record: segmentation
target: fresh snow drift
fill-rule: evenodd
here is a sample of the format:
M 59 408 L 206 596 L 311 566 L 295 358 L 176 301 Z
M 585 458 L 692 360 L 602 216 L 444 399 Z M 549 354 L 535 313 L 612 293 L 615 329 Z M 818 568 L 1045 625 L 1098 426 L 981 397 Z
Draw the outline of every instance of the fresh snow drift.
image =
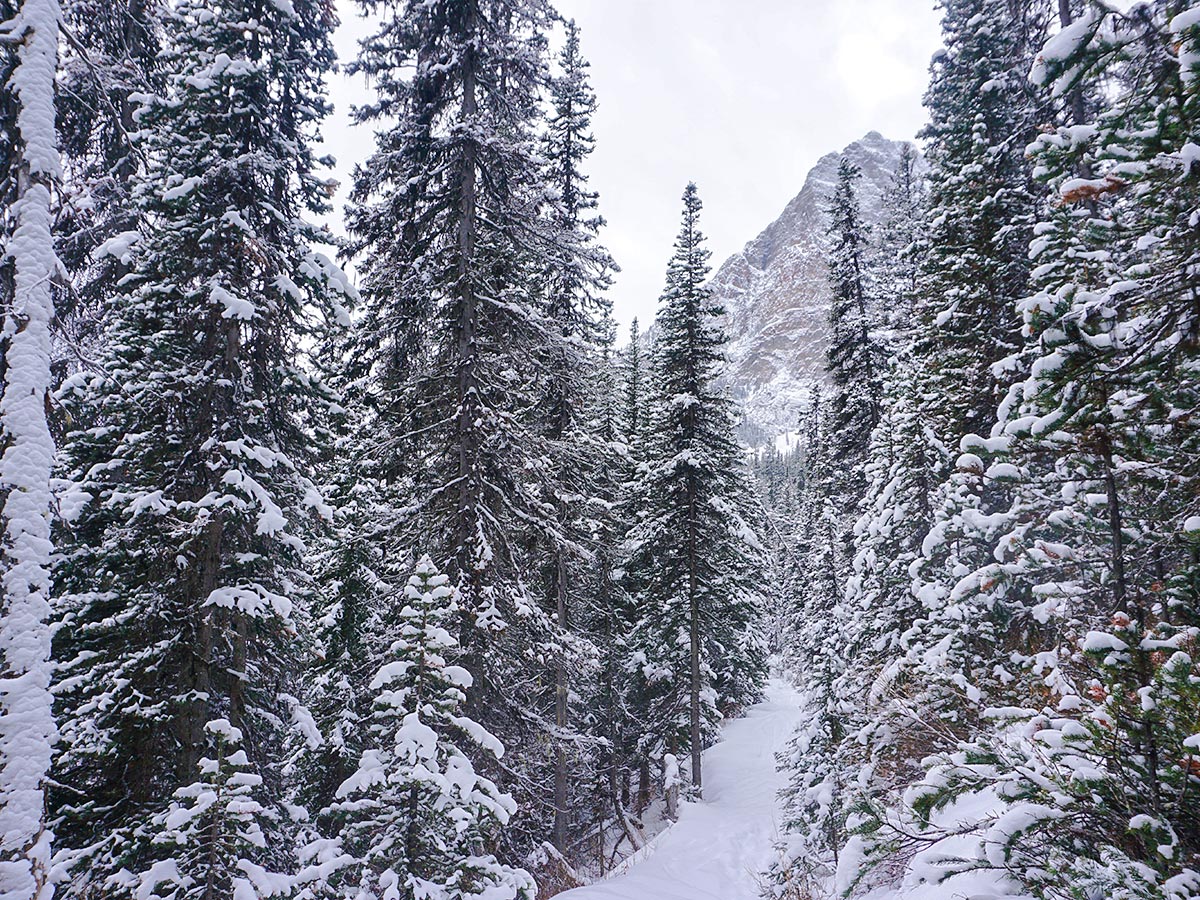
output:
M 767 685 L 765 700 L 749 709 L 745 717 L 730 721 L 723 729 L 723 740 L 704 753 L 704 801 L 681 804 L 680 819 L 648 847 L 648 855 L 624 872 L 605 881 L 558 895 L 572 900 L 757 900 L 760 893 L 759 875 L 771 865 L 778 831 L 778 810 L 776 796 L 786 779 L 776 769 L 775 753 L 783 748 L 803 714 L 803 701 L 797 689 L 775 677 Z

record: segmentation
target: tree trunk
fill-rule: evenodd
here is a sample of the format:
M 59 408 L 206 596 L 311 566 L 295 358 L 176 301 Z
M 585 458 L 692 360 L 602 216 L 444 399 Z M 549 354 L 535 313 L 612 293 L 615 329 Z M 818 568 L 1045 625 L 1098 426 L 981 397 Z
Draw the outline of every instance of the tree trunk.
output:
M 212 694 L 211 668 L 216 624 L 214 620 L 216 609 L 204 605 L 204 601 L 217 586 L 223 528 L 220 516 L 214 516 L 206 528 L 201 558 L 197 562 L 198 577 L 195 594 L 187 598 L 190 608 L 187 613 L 194 617 L 194 630 L 186 670 L 183 674 L 183 680 L 194 697 L 187 704 L 181 725 L 181 746 L 178 758 L 177 777 L 180 784 L 187 784 L 195 777 L 200 759 L 205 755 L 207 748 L 207 736 L 205 730 L 209 713 L 209 698 Z
M 1137 623 L 1139 640 L 1145 637 L 1145 611 L 1143 603 L 1131 601 L 1125 567 L 1123 525 L 1119 494 L 1113 465 L 1111 441 L 1106 431 L 1101 438 L 1101 454 L 1106 489 L 1112 554 L 1114 603 L 1117 609 L 1129 616 Z M 1157 741 L 1153 712 L 1145 711 L 1138 725 L 1147 767 L 1147 778 L 1151 794 L 1150 800 L 1156 812 L 1161 810 L 1161 801 L 1158 771 L 1159 766 Z M 1138 682 L 1144 689 L 1152 683 L 1153 675 L 1147 652 L 1140 647 L 1132 647 Z
M 615 815 L 625 834 L 636 851 L 642 849 L 645 843 L 644 839 L 631 819 L 621 798 L 622 793 L 617 783 L 617 771 L 615 765 L 609 769 L 610 789 L 612 796 Z M 603 865 L 603 850 L 601 854 Z
M 673 754 L 667 754 L 664 758 L 664 794 L 667 817 L 673 821 L 678 819 L 679 787 L 680 782 L 677 757 Z
M 690 710 L 691 778 L 696 797 L 702 797 L 700 690 L 701 674 L 700 660 L 699 605 L 697 578 L 697 537 L 695 529 L 695 483 L 689 485 L 689 505 L 692 509 L 689 526 L 689 628 L 690 650 Z
M 467 549 L 475 544 L 480 513 L 479 450 L 475 424 L 477 417 L 477 359 L 478 305 L 473 275 L 477 225 L 477 148 L 471 139 L 464 146 L 459 177 L 459 217 L 457 234 L 458 280 L 456 287 L 460 304 L 456 347 L 458 412 L 456 421 L 458 500 L 458 523 L 460 555 L 459 576 L 467 578 L 467 614 L 479 607 L 480 581 L 474 557 Z M 473 52 L 468 51 L 464 62 L 461 118 L 464 124 L 471 122 L 478 113 L 476 60 Z M 467 38 L 474 38 L 478 30 L 477 13 L 474 4 L 469 4 L 464 30 Z
M 239 610 L 233 610 L 232 615 L 232 638 L 233 642 L 231 663 L 232 669 L 230 684 L 230 719 L 232 726 L 246 730 L 245 713 L 245 679 L 247 668 L 247 652 L 249 640 L 249 628 L 248 617 Z
M 29 900 L 46 894 L 52 841 L 45 820 L 45 781 L 57 735 L 52 710 L 50 651 L 51 490 L 50 479 L 55 449 L 45 413 L 50 386 L 51 330 L 54 308 L 51 284 L 57 274 L 52 228 L 52 188 L 59 174 L 54 112 L 58 30 L 58 5 L 50 0 L 24 0 L 18 14 L 25 30 L 9 88 L 19 84 L 15 129 L 19 134 L 16 201 L 5 213 L 14 230 L 6 236 L 5 253 L 12 261 L 12 298 L 6 298 L 0 353 L 4 358 L 0 420 L 3 430 L 0 482 L 3 497 L 0 526 L 3 532 L 0 572 L 3 594 L 0 604 L 0 665 L 6 684 L 0 699 L 0 835 L 0 893 L 12 900 Z
M 559 733 L 556 740 L 554 788 L 555 811 L 553 829 L 553 843 L 561 853 L 566 854 L 569 822 L 568 797 L 568 763 L 564 735 L 568 720 L 568 686 L 565 660 L 560 656 L 556 666 L 555 681 L 555 723 Z M 561 546 L 556 553 L 555 593 L 558 628 L 564 632 L 567 627 L 567 606 L 566 565 Z
M 454 288 L 458 304 L 455 341 L 456 414 L 452 449 L 458 491 L 454 519 L 457 571 L 451 574 L 459 583 L 463 599 L 460 641 L 463 651 L 463 664 L 474 678 L 474 690 L 468 693 L 467 712 L 481 716 L 493 702 L 493 686 L 486 673 L 484 644 L 487 638 L 476 625 L 476 617 L 483 604 L 485 576 L 476 553 L 483 516 L 482 452 L 477 424 L 480 415 L 478 341 L 480 318 L 475 252 L 477 241 L 478 148 L 472 137 L 465 141 L 458 175 L 457 280 Z M 467 48 L 463 65 L 460 118 L 468 135 L 473 134 L 471 125 L 478 113 L 478 77 L 476 52 Z M 462 35 L 472 42 L 480 40 L 479 12 L 475 3 L 468 3 Z

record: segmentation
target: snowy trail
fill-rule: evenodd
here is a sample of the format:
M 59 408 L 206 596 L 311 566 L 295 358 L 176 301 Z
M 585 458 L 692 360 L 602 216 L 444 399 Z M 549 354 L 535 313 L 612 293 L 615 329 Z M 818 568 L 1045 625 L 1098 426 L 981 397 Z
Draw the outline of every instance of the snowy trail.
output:
M 565 900 L 755 900 L 759 897 L 758 875 L 770 865 L 777 832 L 777 792 L 786 779 L 775 768 L 775 753 L 784 746 L 803 714 L 801 697 L 795 689 L 779 679 L 770 680 L 764 701 L 751 708 L 743 718 L 730 721 L 723 731 L 723 740 L 704 753 L 704 801 L 683 806 L 679 821 L 659 838 L 653 853 L 623 875 L 558 895 Z

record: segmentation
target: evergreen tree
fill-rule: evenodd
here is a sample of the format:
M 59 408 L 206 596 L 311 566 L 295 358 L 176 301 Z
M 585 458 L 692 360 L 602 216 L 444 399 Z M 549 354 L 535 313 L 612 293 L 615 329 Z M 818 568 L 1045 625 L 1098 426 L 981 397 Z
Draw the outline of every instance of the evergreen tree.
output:
M 925 213 L 926 197 L 924 163 L 911 144 L 905 143 L 888 189 L 883 198 L 883 218 L 871 256 L 869 268 L 875 295 L 874 325 L 878 329 L 885 348 L 893 355 L 912 340 L 913 307 L 916 302 L 922 258 L 927 246 L 925 234 L 926 218 Z
M 1194 482 L 1195 430 L 1179 423 L 1181 410 L 1196 408 L 1196 319 L 1177 305 L 1188 287 L 1196 247 L 1190 224 L 1196 188 L 1182 149 L 1196 133 L 1195 50 L 1200 39 L 1200 17 L 1165 3 L 1147 5 L 1128 18 L 1100 6 L 1068 18 L 1034 65 L 1034 80 L 1062 97 L 1069 124 L 1042 134 L 1029 150 L 1050 192 L 1032 249 L 1039 290 L 1020 305 L 1027 344 L 1011 364 L 1015 377 L 993 438 L 980 444 L 995 457 L 987 474 L 1011 481 L 1012 502 L 1000 515 L 992 562 L 963 577 L 961 594 L 1026 617 L 1006 687 L 1008 730 L 989 727 L 938 759 L 918 793 L 918 812 L 927 822 L 960 797 L 1000 791 L 1002 828 L 974 822 L 976 840 L 943 866 L 948 873 L 999 865 L 1035 897 L 1063 896 L 1065 884 L 1086 895 L 1169 897 L 1190 895 L 1200 889 L 1200 826 L 1187 798 L 1199 781 L 1191 761 L 1199 676 L 1190 637 L 1195 633 L 1196 558 L 1188 522 L 1194 506 L 1174 489 Z M 1076 117 L 1118 84 L 1090 123 Z
M 683 221 L 668 270 L 658 318 L 656 392 L 643 501 L 648 512 L 629 540 L 630 568 L 638 573 L 642 617 L 635 634 L 648 701 L 646 741 L 656 753 L 691 752 L 691 783 L 698 794 L 702 787 L 701 750 L 711 738 L 721 708 L 737 707 L 758 697 L 765 668 L 765 653 L 758 631 L 760 547 L 748 521 L 750 497 L 739 446 L 734 438 L 731 404 L 716 385 L 723 360 L 722 309 L 705 285 L 709 257 L 699 225 L 700 200 L 694 183 L 684 193 Z
M 627 486 L 627 448 L 620 434 L 617 362 L 610 350 L 606 353 L 592 401 L 591 432 L 597 444 L 593 502 L 589 505 L 588 519 L 594 558 L 593 568 L 596 590 L 581 619 L 583 628 L 598 650 L 598 671 L 594 684 L 584 684 L 589 691 L 584 706 L 588 734 L 597 740 L 595 778 L 599 783 L 591 795 L 600 799 L 590 821 L 605 822 L 612 814 L 635 848 L 641 846 L 642 837 L 632 823 L 627 810 L 630 763 L 635 754 L 632 700 L 627 687 L 630 658 L 629 634 L 635 620 L 620 567 L 622 545 L 628 530 L 627 509 L 624 503 Z M 599 854 L 603 860 L 605 849 L 602 843 Z
M 772 873 L 775 884 L 788 896 L 804 896 L 820 888 L 835 863 L 844 835 L 844 769 L 837 754 L 845 733 L 833 684 L 846 669 L 835 618 L 845 581 L 844 517 L 836 502 L 831 455 L 833 441 L 829 433 L 832 421 L 818 387 L 802 422 L 803 480 L 796 531 L 797 586 L 786 626 L 789 640 L 784 657 L 791 672 L 804 673 L 811 714 L 792 738 L 780 761 L 790 777 L 781 795 L 787 832 L 781 848 L 781 857 Z
M 806 424 L 804 481 L 798 513 L 797 552 L 800 572 L 789 630 L 794 646 L 790 655 L 809 687 L 812 718 L 790 743 L 786 764 L 791 780 L 784 794 L 790 832 L 775 878 L 790 890 L 813 890 L 831 873 L 846 834 L 847 786 L 852 776 L 853 747 L 844 746 L 862 725 L 862 711 L 850 698 L 860 694 L 862 673 L 851 654 L 861 650 L 856 634 L 863 625 L 864 611 L 854 591 L 854 513 L 871 483 L 870 455 L 879 429 L 887 419 L 882 405 L 887 359 L 875 327 L 877 317 L 870 293 L 874 284 L 867 230 L 860 216 L 855 186 L 859 168 L 844 157 L 839 163 L 837 182 L 828 206 L 831 258 L 829 278 L 833 296 L 830 315 L 831 337 L 827 363 L 833 385 L 824 409 L 816 396 Z M 911 192 L 913 158 L 904 157 L 897 179 L 902 189 Z
M 797 551 L 803 478 L 799 451 L 790 447 L 786 450 L 770 447 L 756 454 L 752 462 L 753 481 L 758 487 L 759 501 L 764 511 L 763 540 L 766 550 L 766 600 L 764 608 L 765 629 L 770 652 L 781 655 L 791 648 L 788 631 L 789 616 L 792 601 L 802 586 L 799 574 L 801 560 Z
M 329 807 L 339 786 L 358 765 L 373 697 L 369 687 L 380 649 L 373 633 L 381 608 L 392 592 L 383 576 L 390 570 L 383 556 L 389 518 L 376 483 L 369 472 L 349 472 L 346 463 L 358 460 L 352 451 L 356 444 L 345 434 L 334 445 L 334 455 L 344 463 L 337 466 L 328 496 L 333 503 L 331 528 L 320 536 L 309 567 L 324 574 L 318 589 L 318 605 L 314 619 L 314 661 L 305 671 L 304 704 L 313 718 L 315 734 L 296 734 L 297 788 L 300 800 L 313 814 Z M 317 835 L 337 828 L 337 823 L 316 822 Z
M 72 486 L 64 502 L 64 551 L 57 575 L 63 614 L 55 648 L 61 662 L 64 750 L 56 765 L 54 806 L 72 875 L 65 896 L 122 896 L 137 889 L 122 873 L 154 873 L 162 863 L 206 884 L 228 886 L 233 875 L 220 860 L 154 840 L 170 797 L 196 777 L 212 777 L 213 723 L 226 721 L 241 734 L 249 775 L 262 779 L 251 814 L 264 838 L 244 851 L 247 864 L 280 871 L 290 865 L 291 832 L 282 767 L 286 727 L 294 712 L 297 630 L 305 628 L 310 584 L 302 565 L 303 536 L 325 507 L 307 472 L 311 447 L 324 441 L 330 397 L 304 364 L 305 351 L 337 317 L 344 276 L 311 246 L 326 236 L 303 217 L 323 210 L 324 189 L 311 148 L 323 112 L 323 78 L 332 61 L 328 38 L 334 22 L 320 0 L 282 4 L 249 0 L 212 9 L 207 3 L 180 3 L 167 18 L 166 48 L 158 60 L 170 74 L 166 95 L 145 96 L 138 116 L 145 167 L 134 190 L 141 230 L 119 290 L 108 299 L 98 372 L 72 376 L 60 392 L 75 425 L 67 437 L 64 465 Z
M 609 283 L 612 260 L 594 238 L 604 220 L 595 213 L 599 195 L 588 189 L 583 167 L 595 144 L 589 128 L 597 103 L 587 79 L 588 62 L 581 56 L 579 32 L 573 20 L 566 23 L 566 40 L 558 59 L 560 72 L 549 80 L 548 93 L 552 108 L 543 141 L 548 183 L 557 195 L 549 217 L 559 233 L 557 240 L 566 254 L 546 271 L 547 316 L 560 339 L 549 345 L 544 410 L 534 413 L 543 424 L 552 466 L 557 525 L 550 533 L 545 566 L 549 607 L 559 628 L 579 639 L 574 622 L 597 585 L 588 558 L 588 504 L 596 492 L 596 455 L 608 451 L 598 442 L 588 415 L 589 395 L 603 372 L 602 346 L 611 306 L 602 293 Z M 556 655 L 554 717 L 556 731 L 553 845 L 561 852 L 567 851 L 572 807 L 572 765 L 568 759 L 569 743 L 570 691 L 568 672 L 581 670 L 580 661 L 596 652 L 585 644 L 562 647 Z
M 854 662 L 852 671 L 837 688 L 847 707 L 856 707 L 862 720 L 870 721 L 868 688 L 877 696 L 884 686 L 874 681 L 902 651 L 901 637 L 919 613 L 910 589 L 909 567 L 920 557 L 922 542 L 932 523 L 931 494 L 947 473 L 946 454 L 925 418 L 920 390 L 921 360 L 913 348 L 915 329 L 911 314 L 923 252 L 923 195 L 914 152 L 905 144 L 889 193 L 883 198 L 886 212 L 881 231 L 882 237 L 871 266 L 880 299 L 881 341 L 891 350 L 880 383 L 880 419 L 873 430 L 862 466 L 867 488 L 854 527 L 850 569 L 839 614 L 844 624 L 840 644 Z
M 927 389 L 936 400 L 927 413 L 940 440 L 952 447 L 966 433 L 986 434 L 1003 393 L 1003 384 L 990 370 L 993 363 L 1008 356 L 1019 344 L 1015 302 L 1026 294 L 1030 267 L 1027 254 L 1038 196 L 1023 155 L 1039 124 L 1036 97 L 1025 77 L 1046 28 L 1046 2 L 1013 4 L 1005 0 L 945 0 L 942 22 L 944 48 L 934 57 L 925 103 L 931 121 L 922 132 L 930 165 L 928 248 L 920 273 L 916 317 L 921 331 L 917 345 L 928 373 Z
M 330 433 L 316 465 L 321 493 L 330 506 L 324 512 L 329 522 L 308 546 L 307 568 L 319 576 L 315 589 L 311 661 L 304 673 L 303 703 L 313 717 L 313 735 L 294 734 L 295 788 L 298 800 L 313 816 L 299 842 L 310 850 L 323 834 L 336 833 L 337 823 L 322 821 L 319 813 L 333 802 L 337 788 L 357 767 L 374 696 L 368 686 L 388 645 L 371 632 L 381 612 L 394 593 L 397 564 L 390 558 L 399 513 L 397 492 L 389 488 L 380 461 L 371 455 L 377 421 L 373 408 L 374 392 L 357 355 L 360 296 L 356 290 L 347 291 L 347 308 L 338 312 L 343 328 L 330 332 L 314 353 L 313 369 L 337 396 L 329 411 Z
M 54 0 L 25 0 L 0 26 L 0 36 L 16 48 L 2 50 L 4 82 L 0 107 L 16 114 L 0 126 L 0 150 L 3 239 L 3 329 L 0 333 L 0 450 L 0 527 L 0 766 L 0 893 L 15 900 L 47 900 L 54 888 L 48 883 L 51 836 L 45 817 L 45 790 L 56 734 L 50 689 L 51 470 L 55 449 L 46 414 L 50 386 L 51 327 L 54 311 L 51 285 L 61 270 L 53 246 L 51 191 L 62 175 L 54 125 L 56 68 L 60 13 Z
M 137 237 L 140 208 L 130 195 L 136 183 L 141 156 L 136 144 L 138 95 L 163 92 L 165 72 L 157 59 L 162 46 L 163 5 L 157 0 L 69 0 L 62 4 L 69 40 L 64 44 L 60 78 L 59 129 L 71 170 L 56 230 L 60 256 L 72 279 L 59 300 L 59 342 L 56 378 L 60 381 L 81 365 L 80 360 L 90 359 L 99 332 L 105 297 L 112 293 L 116 282 L 129 272 L 131 241 Z
M 419 561 L 399 604 L 376 621 L 377 634 L 398 634 L 369 686 L 376 694 L 364 749 L 356 770 L 339 787 L 328 815 L 341 821 L 340 843 L 343 854 L 334 873 L 322 869 L 310 896 L 416 900 L 434 896 L 448 900 L 476 897 L 532 900 L 535 888 L 529 873 L 500 864 L 493 855 L 480 850 L 509 819 L 515 809 L 512 799 L 476 771 L 460 744 L 469 742 L 498 758 L 504 751 L 499 741 L 461 711 L 472 678 L 466 670 L 449 662 L 459 647 L 452 633 L 457 615 L 457 592 L 426 556 Z
M 256 798 L 256 790 L 263 786 L 263 778 L 254 772 L 246 752 L 241 748 L 243 733 L 223 718 L 207 721 L 205 729 L 213 756 L 199 759 L 197 780 L 174 791 L 172 804 L 153 819 L 154 843 L 164 848 L 166 858 L 150 866 L 140 877 L 121 870 L 109 879 L 109 887 L 128 891 L 145 900 L 179 900 L 225 896 L 249 900 L 277 896 L 287 891 L 291 883 L 287 875 L 270 872 L 253 861 L 262 855 L 268 839 L 260 824 L 267 810 Z
M 646 404 L 645 366 L 641 334 L 636 316 L 630 324 L 629 342 L 623 356 L 623 385 L 624 403 L 622 421 L 623 432 L 632 457 L 636 459 L 645 424 Z
M 1036 57 L 1032 77 L 1057 121 L 1029 145 L 1033 172 L 1049 188 L 1030 246 L 1031 296 L 1014 298 L 1024 345 L 991 369 L 1001 396 L 991 433 L 962 437 L 962 453 L 938 494 L 933 524 L 914 565 L 918 617 L 871 691 L 893 692 L 892 710 L 869 711 L 868 727 L 911 757 L 937 747 L 916 770 L 895 753 L 873 763 L 900 780 L 863 793 L 848 823 L 834 890 L 864 890 L 889 873 L 878 861 L 913 857 L 910 870 L 955 890 L 961 874 L 1002 871 L 1023 892 L 1041 898 L 1085 896 L 1182 897 L 1197 891 L 1197 820 L 1185 799 L 1198 783 L 1193 764 L 1197 673 L 1193 649 L 1198 520 L 1183 487 L 1192 483 L 1194 429 L 1183 424 L 1196 401 L 1194 317 L 1176 304 L 1194 291 L 1183 272 L 1193 272 L 1195 187 L 1185 146 L 1194 136 L 1195 49 L 1200 18 L 1169 3 L 1147 4 L 1128 16 L 1104 7 L 1062 3 L 1059 30 Z M 870 543 L 863 564 L 903 562 L 904 549 Z M 926 361 L 920 396 L 941 403 L 940 373 Z
M 882 270 L 900 253 L 903 266 L 879 279 L 881 335 L 868 304 L 859 346 L 882 338 L 896 358 L 889 369 L 876 343 L 870 392 L 851 394 L 858 419 L 830 416 L 831 426 L 847 421 L 867 424 L 828 437 L 833 447 L 851 437 L 854 452 L 839 459 L 835 484 L 807 501 L 809 574 L 798 635 L 807 683 L 813 685 L 814 723 L 795 745 L 789 806 L 794 834 L 778 872 L 779 884 L 848 892 L 871 870 L 871 862 L 898 850 L 885 823 L 919 768 L 913 765 L 933 747 L 951 746 L 967 726 L 962 707 L 975 707 L 977 675 L 997 657 L 974 654 L 980 640 L 998 649 L 1008 632 L 1002 611 L 960 605 L 956 585 L 962 574 L 989 559 L 1001 526 L 987 515 L 1007 502 L 1002 481 L 986 478 L 983 461 L 968 453 L 953 473 L 947 463 L 961 437 L 991 422 L 1005 385 L 993 366 L 1017 346 L 1016 303 L 1028 288 L 1029 267 L 1024 248 L 1031 236 L 1036 197 L 1022 151 L 1036 130 L 1037 98 L 1023 79 L 1046 24 L 1043 3 L 1011 5 L 1004 0 L 950 0 L 942 5 L 945 49 L 935 57 L 926 103 L 932 120 L 924 132 L 931 169 L 928 217 L 912 215 L 903 230 L 886 222 L 878 258 Z M 856 526 L 838 529 L 832 504 L 847 495 L 863 501 Z M 919 202 L 911 193 L 911 170 L 899 172 L 889 214 Z M 843 239 L 835 272 L 835 298 L 855 295 L 837 287 L 854 268 Z M 846 390 L 837 376 L 845 360 L 836 334 L 830 364 L 838 391 Z M 913 222 L 928 222 L 921 240 Z
M 372 78 L 377 100 L 356 112 L 360 123 L 384 121 L 376 151 L 356 175 L 349 220 L 352 252 L 361 257 L 362 320 L 353 354 L 370 399 L 364 455 L 378 469 L 389 507 L 398 511 L 385 556 L 401 566 L 412 546 L 425 546 L 462 593 L 462 660 L 475 678 L 471 707 L 508 745 L 524 823 L 507 834 L 525 850 L 540 842 L 542 826 L 556 811 L 540 788 L 555 777 L 544 746 L 555 735 L 554 697 L 544 689 L 545 674 L 592 652 L 546 610 L 546 593 L 534 578 L 548 558 L 578 561 L 578 534 L 564 534 L 559 503 L 574 493 L 555 457 L 567 447 L 576 459 L 576 428 L 547 427 L 544 397 L 558 398 L 559 413 L 568 408 L 582 372 L 567 369 L 585 353 L 577 339 L 580 324 L 594 314 L 605 257 L 593 242 L 589 195 L 578 167 L 588 147 L 578 107 L 571 127 L 558 117 L 574 143 L 547 161 L 535 135 L 548 76 L 545 50 L 551 12 L 544 0 L 442 0 L 433 4 L 414 1 L 367 5 L 383 14 L 379 30 L 365 40 L 353 69 Z M 561 176 L 569 168 L 573 208 L 563 202 L 567 184 L 552 184 L 554 165 Z M 559 85 L 565 96 L 580 87 L 578 72 Z
M 538 89 L 545 79 L 544 38 L 547 11 L 539 4 L 516 0 L 483 6 L 449 1 L 438 5 L 399 3 L 385 7 L 383 28 L 365 41 L 354 69 L 376 80 L 379 101 L 357 111 L 362 123 L 393 113 L 400 122 L 380 135 L 380 148 L 357 174 L 349 224 L 356 255 L 372 251 L 362 270 L 364 308 L 361 353 L 384 394 L 382 415 L 407 416 L 424 436 L 414 456 L 426 465 L 410 475 L 419 486 L 430 485 L 414 528 L 436 538 L 436 555 L 450 561 L 452 579 L 461 580 L 467 610 L 485 627 L 524 602 L 521 586 L 512 583 L 516 552 L 505 523 L 529 501 L 527 484 L 512 482 L 526 460 L 541 470 L 542 462 L 523 453 L 518 437 L 526 437 L 528 416 L 516 405 L 526 396 L 528 367 L 521 364 L 521 352 L 552 339 L 535 307 L 530 256 L 524 245 L 547 234 L 537 210 L 543 183 L 530 131 Z M 413 82 L 398 78 L 399 67 L 404 59 L 422 60 Z M 445 505 L 450 513 L 434 526 L 434 510 Z M 551 248 L 537 243 L 541 263 Z M 389 475 L 405 471 L 397 459 Z M 410 392 L 417 402 L 402 404 Z
M 843 157 L 839 162 L 837 183 L 829 204 L 830 266 L 830 284 L 832 291 L 830 322 L 831 341 L 828 351 L 827 366 L 834 387 L 827 410 L 831 418 L 828 434 L 831 444 L 828 454 L 839 503 L 851 509 L 858 504 L 865 490 L 861 462 L 865 457 L 870 435 L 880 416 L 880 382 L 885 358 L 872 331 L 867 265 L 868 235 L 859 210 L 855 182 L 861 174 L 857 166 Z
M 943 22 L 945 50 L 935 61 L 926 103 L 932 121 L 925 131 L 930 165 L 929 246 L 918 281 L 914 346 L 918 395 L 929 400 L 923 410 L 933 449 L 944 446 L 950 457 L 963 450 L 931 497 L 932 523 L 912 568 L 915 595 L 923 608 L 907 639 L 907 666 L 919 669 L 924 695 L 912 702 L 930 747 L 941 746 L 972 724 L 980 708 L 980 675 L 1003 663 L 1005 641 L 1016 640 L 1021 625 L 1010 606 L 975 600 L 962 575 L 986 564 L 1003 527 L 992 515 L 1007 506 L 1011 482 L 988 473 L 983 444 L 967 435 L 987 435 L 1006 389 L 1001 363 L 1017 348 L 1020 336 L 1015 304 L 1029 291 L 1029 245 L 1038 197 L 1023 152 L 1035 133 L 1041 105 L 1025 77 L 1047 26 L 1048 10 L 1043 3 L 1026 4 L 1017 12 L 999 0 L 965 0 L 946 4 Z
M 646 809 L 651 799 L 651 771 L 647 737 L 651 731 L 644 715 L 649 705 L 646 682 L 636 673 L 638 653 L 632 640 L 634 630 L 642 618 L 643 572 L 635 565 L 630 567 L 626 549 L 630 537 L 646 514 L 643 502 L 644 481 L 647 471 L 648 431 L 648 355 L 645 340 L 636 317 L 630 324 L 629 342 L 619 355 L 620 407 L 617 417 L 619 442 L 618 449 L 621 463 L 615 510 L 619 533 L 618 578 L 620 605 L 617 623 L 626 638 L 622 696 L 627 717 L 623 748 L 630 763 L 636 765 L 638 774 L 634 808 L 639 813 Z M 637 830 L 627 826 L 624 830 L 635 847 L 643 840 Z

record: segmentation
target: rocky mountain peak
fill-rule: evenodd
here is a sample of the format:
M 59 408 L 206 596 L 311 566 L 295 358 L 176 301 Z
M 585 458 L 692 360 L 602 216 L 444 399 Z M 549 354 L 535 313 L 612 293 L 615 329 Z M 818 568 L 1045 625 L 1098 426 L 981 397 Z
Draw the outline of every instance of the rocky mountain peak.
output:
M 839 160 L 845 156 L 860 167 L 859 196 L 864 221 L 876 226 L 883 216 L 883 199 L 898 164 L 903 145 L 873 131 L 839 151 L 825 155 L 811 169 L 800 192 L 786 206 L 777 219 L 719 267 L 711 283 L 727 312 L 729 388 L 744 410 L 744 436 L 752 443 L 761 443 L 794 428 L 814 384 L 824 379 L 830 297 L 827 279 L 825 206 L 835 184 Z

